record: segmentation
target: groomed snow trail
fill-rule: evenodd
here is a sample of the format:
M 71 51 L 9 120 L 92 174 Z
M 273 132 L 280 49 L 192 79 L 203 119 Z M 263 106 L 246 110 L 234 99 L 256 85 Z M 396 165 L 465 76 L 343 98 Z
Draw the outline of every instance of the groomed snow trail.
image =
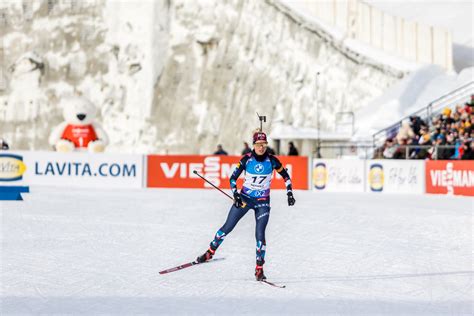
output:
M 226 259 L 163 275 L 157 272 L 192 260 L 206 249 L 215 232 L 225 221 L 231 201 L 215 190 L 158 189 L 136 190 L 95 190 L 33 187 L 23 202 L 0 202 L 1 226 L 1 296 L 0 315 L 60 314 L 109 315 L 239 314 L 320 315 L 471 315 L 473 311 L 473 199 L 460 197 L 360 194 L 319 194 L 308 191 L 295 191 L 296 206 L 287 207 L 285 191 L 273 191 L 270 221 L 267 230 L 267 250 L 265 271 L 270 281 L 286 285 L 285 290 L 254 282 L 255 250 L 253 211 L 247 214 L 219 248 L 216 257 Z

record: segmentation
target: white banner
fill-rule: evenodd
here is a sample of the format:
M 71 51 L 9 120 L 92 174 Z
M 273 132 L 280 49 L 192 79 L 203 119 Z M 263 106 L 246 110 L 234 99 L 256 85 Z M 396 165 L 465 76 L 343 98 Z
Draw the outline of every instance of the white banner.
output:
M 368 192 L 389 193 L 423 194 L 425 191 L 424 183 L 425 183 L 425 161 L 409 160 L 366 160 L 366 187 Z
M 36 185 L 44 185 L 70 187 L 82 187 L 91 188 L 95 187 L 108 188 L 141 188 L 143 184 L 143 155 L 125 155 L 78 153 L 36 152 L 20 152 L 2 151 L 0 155 L 0 185 L 7 186 Z
M 364 170 L 365 167 L 364 160 L 344 160 L 314 159 L 312 165 L 312 187 L 314 191 L 329 192 L 364 192 L 365 180 L 364 182 L 365 177 Z

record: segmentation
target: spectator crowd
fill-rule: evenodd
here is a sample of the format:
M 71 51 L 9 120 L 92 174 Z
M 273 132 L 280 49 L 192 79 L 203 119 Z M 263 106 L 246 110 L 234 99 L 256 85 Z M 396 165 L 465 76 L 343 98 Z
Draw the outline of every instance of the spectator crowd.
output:
M 457 105 L 454 109 L 446 108 L 441 113 L 434 116 L 431 121 L 427 123 L 418 116 L 411 116 L 409 120 L 402 122 L 400 129 L 395 137 L 387 139 L 382 147 L 377 149 L 375 154 L 375 158 L 397 159 L 427 159 L 450 160 L 458 159 L 465 160 L 474 160 L 474 94 L 470 102 L 463 105 Z

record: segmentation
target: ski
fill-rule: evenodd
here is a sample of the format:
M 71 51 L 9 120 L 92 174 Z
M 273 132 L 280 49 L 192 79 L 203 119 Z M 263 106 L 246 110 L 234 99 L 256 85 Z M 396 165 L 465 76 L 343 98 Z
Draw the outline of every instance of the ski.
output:
M 274 287 L 281 288 L 286 288 L 286 285 L 279 285 L 266 280 L 263 280 L 259 281 L 259 282 L 267 284 Z
M 194 266 L 195 265 L 202 264 L 196 261 L 192 261 L 175 267 L 164 270 L 159 272 L 159 274 L 165 274 L 177 271 Z M 205 263 L 217 261 L 224 260 L 224 258 L 216 258 L 202 263 Z

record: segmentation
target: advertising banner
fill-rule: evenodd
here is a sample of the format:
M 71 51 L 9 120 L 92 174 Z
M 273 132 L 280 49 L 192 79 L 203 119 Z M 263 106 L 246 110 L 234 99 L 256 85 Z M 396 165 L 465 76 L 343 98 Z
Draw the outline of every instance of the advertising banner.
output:
M 426 161 L 426 193 L 444 194 L 453 195 L 463 195 L 474 196 L 474 161 Z
M 312 187 L 314 191 L 325 192 L 364 192 L 365 178 L 364 170 L 365 168 L 365 162 L 362 160 L 341 160 L 319 159 L 314 159 L 312 165 Z
M 33 152 L 9 152 L 0 153 L 0 185 L 4 186 L 21 185 L 41 185 L 75 187 L 127 188 L 141 188 L 143 184 L 143 156 L 137 155 L 96 154 L 82 153 Z
M 230 188 L 229 180 L 232 173 L 242 156 L 217 156 L 169 155 L 165 156 L 157 155 L 149 155 L 147 165 L 147 187 L 185 188 L 205 188 L 211 186 L 194 174 L 194 170 L 201 174 L 218 187 L 223 188 Z M 294 189 L 308 189 L 308 177 L 307 173 L 308 163 L 307 157 L 300 157 L 278 156 L 281 162 L 287 168 L 291 178 Z M 277 172 L 274 176 L 271 187 L 275 189 L 284 189 L 285 185 L 283 180 Z M 243 178 L 242 174 L 237 183 L 238 187 L 242 187 Z
M 424 161 L 410 160 L 366 160 L 366 187 L 368 192 L 385 193 L 397 193 L 420 194 L 424 194 L 424 172 Z

